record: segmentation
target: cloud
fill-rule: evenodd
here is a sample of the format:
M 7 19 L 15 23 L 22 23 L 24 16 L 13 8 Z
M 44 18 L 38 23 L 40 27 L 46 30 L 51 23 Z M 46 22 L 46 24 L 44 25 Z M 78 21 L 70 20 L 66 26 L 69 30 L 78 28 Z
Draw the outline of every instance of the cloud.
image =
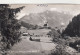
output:
M 29 15 L 29 13 L 26 13 L 26 15 Z
M 56 11 L 61 13 L 62 11 L 60 9 L 56 8 L 51 8 L 48 10 L 52 11 Z
M 17 16 L 16 20 L 17 18 L 18 20 L 25 16 L 27 14 L 23 13 L 18 13 Z
M 54 11 L 58 9 L 56 8 L 50 8 L 50 11 Z
M 62 21 L 61 25 L 65 25 Z

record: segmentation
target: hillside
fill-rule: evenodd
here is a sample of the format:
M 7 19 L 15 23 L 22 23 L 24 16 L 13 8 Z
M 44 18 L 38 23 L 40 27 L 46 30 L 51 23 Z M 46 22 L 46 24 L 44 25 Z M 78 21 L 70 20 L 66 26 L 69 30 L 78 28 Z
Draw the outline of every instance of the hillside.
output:
M 77 36 L 79 36 L 80 38 L 80 14 L 78 14 L 78 15 L 73 17 L 72 20 L 67 26 L 65 30 L 62 34 L 64 37 L 65 34 L 72 37 Z
M 48 21 L 46 22 L 48 22 L 48 26 L 55 27 L 57 26 L 58 27 L 62 25 L 66 25 L 65 26 L 69 23 L 69 21 L 72 17 L 72 15 L 62 12 L 52 11 L 46 10 L 46 11 L 39 13 L 32 13 L 28 15 L 26 15 L 19 20 L 21 21 L 35 25 L 37 24 L 38 25 L 43 26 L 44 22 Z

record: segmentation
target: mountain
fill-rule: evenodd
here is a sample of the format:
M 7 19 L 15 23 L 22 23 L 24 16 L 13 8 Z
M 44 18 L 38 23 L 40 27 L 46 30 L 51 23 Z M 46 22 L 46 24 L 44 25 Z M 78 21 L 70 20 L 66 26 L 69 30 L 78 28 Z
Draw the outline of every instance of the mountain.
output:
M 69 22 L 70 19 L 71 21 L 72 15 L 71 14 L 62 12 L 55 11 L 51 11 L 47 10 L 46 11 L 39 13 L 32 13 L 28 15 L 26 15 L 19 20 L 22 21 L 26 23 L 31 23 L 29 24 L 36 25 L 43 26 L 45 22 L 48 22 L 48 26 L 53 27 L 58 27 L 62 25 L 66 26 Z

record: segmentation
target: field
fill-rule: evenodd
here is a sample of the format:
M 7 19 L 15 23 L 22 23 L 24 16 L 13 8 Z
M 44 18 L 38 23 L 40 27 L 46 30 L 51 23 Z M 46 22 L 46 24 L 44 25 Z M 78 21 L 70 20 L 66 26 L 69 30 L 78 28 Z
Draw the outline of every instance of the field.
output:
M 58 44 L 55 43 L 51 41 L 52 38 L 47 36 L 46 34 L 51 30 L 48 29 L 43 29 L 39 30 L 28 30 L 28 33 L 33 36 L 24 36 L 20 37 L 23 39 L 21 41 L 13 46 L 9 53 L 9 55 L 46 55 L 50 54 L 52 50 L 55 50 L 55 48 Z M 76 52 L 77 51 L 72 48 L 68 46 L 67 46 L 65 50 L 70 53 Z M 30 41 L 29 39 L 30 37 L 35 38 L 41 39 L 40 40 L 40 42 L 36 41 Z M 38 35 L 37 37 L 35 36 Z M 33 34 L 34 32 L 34 36 Z
M 29 30 L 27 31 L 31 34 L 34 33 L 34 35 L 42 35 L 42 38 L 41 36 L 36 38 L 40 38 L 42 40 L 39 42 L 35 41 L 31 41 L 29 40 L 30 36 L 23 36 L 20 38 L 22 38 L 21 42 L 18 43 L 14 45 L 10 51 L 12 52 L 8 54 L 13 55 L 47 55 L 48 54 L 50 50 L 55 49 L 56 44 L 52 43 L 51 38 L 47 37 L 46 38 L 46 34 L 51 30 L 47 29 L 44 29 L 40 30 Z M 35 37 L 35 38 L 37 37 L 33 36 L 31 37 Z
M 28 33 L 33 34 L 34 32 L 34 35 L 45 35 L 51 30 L 49 29 L 38 29 L 36 30 L 27 30 Z

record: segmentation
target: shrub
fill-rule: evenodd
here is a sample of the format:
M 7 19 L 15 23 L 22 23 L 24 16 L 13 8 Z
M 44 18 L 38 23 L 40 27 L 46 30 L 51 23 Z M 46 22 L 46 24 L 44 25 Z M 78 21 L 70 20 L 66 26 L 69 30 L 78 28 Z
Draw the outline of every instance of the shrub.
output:
M 71 55 L 71 54 L 65 51 L 65 47 L 62 45 L 57 45 L 56 48 L 56 50 L 49 55 Z
M 74 42 L 69 43 L 69 46 L 77 50 L 78 50 L 77 44 L 78 45 L 80 45 L 80 40 L 77 40 Z

